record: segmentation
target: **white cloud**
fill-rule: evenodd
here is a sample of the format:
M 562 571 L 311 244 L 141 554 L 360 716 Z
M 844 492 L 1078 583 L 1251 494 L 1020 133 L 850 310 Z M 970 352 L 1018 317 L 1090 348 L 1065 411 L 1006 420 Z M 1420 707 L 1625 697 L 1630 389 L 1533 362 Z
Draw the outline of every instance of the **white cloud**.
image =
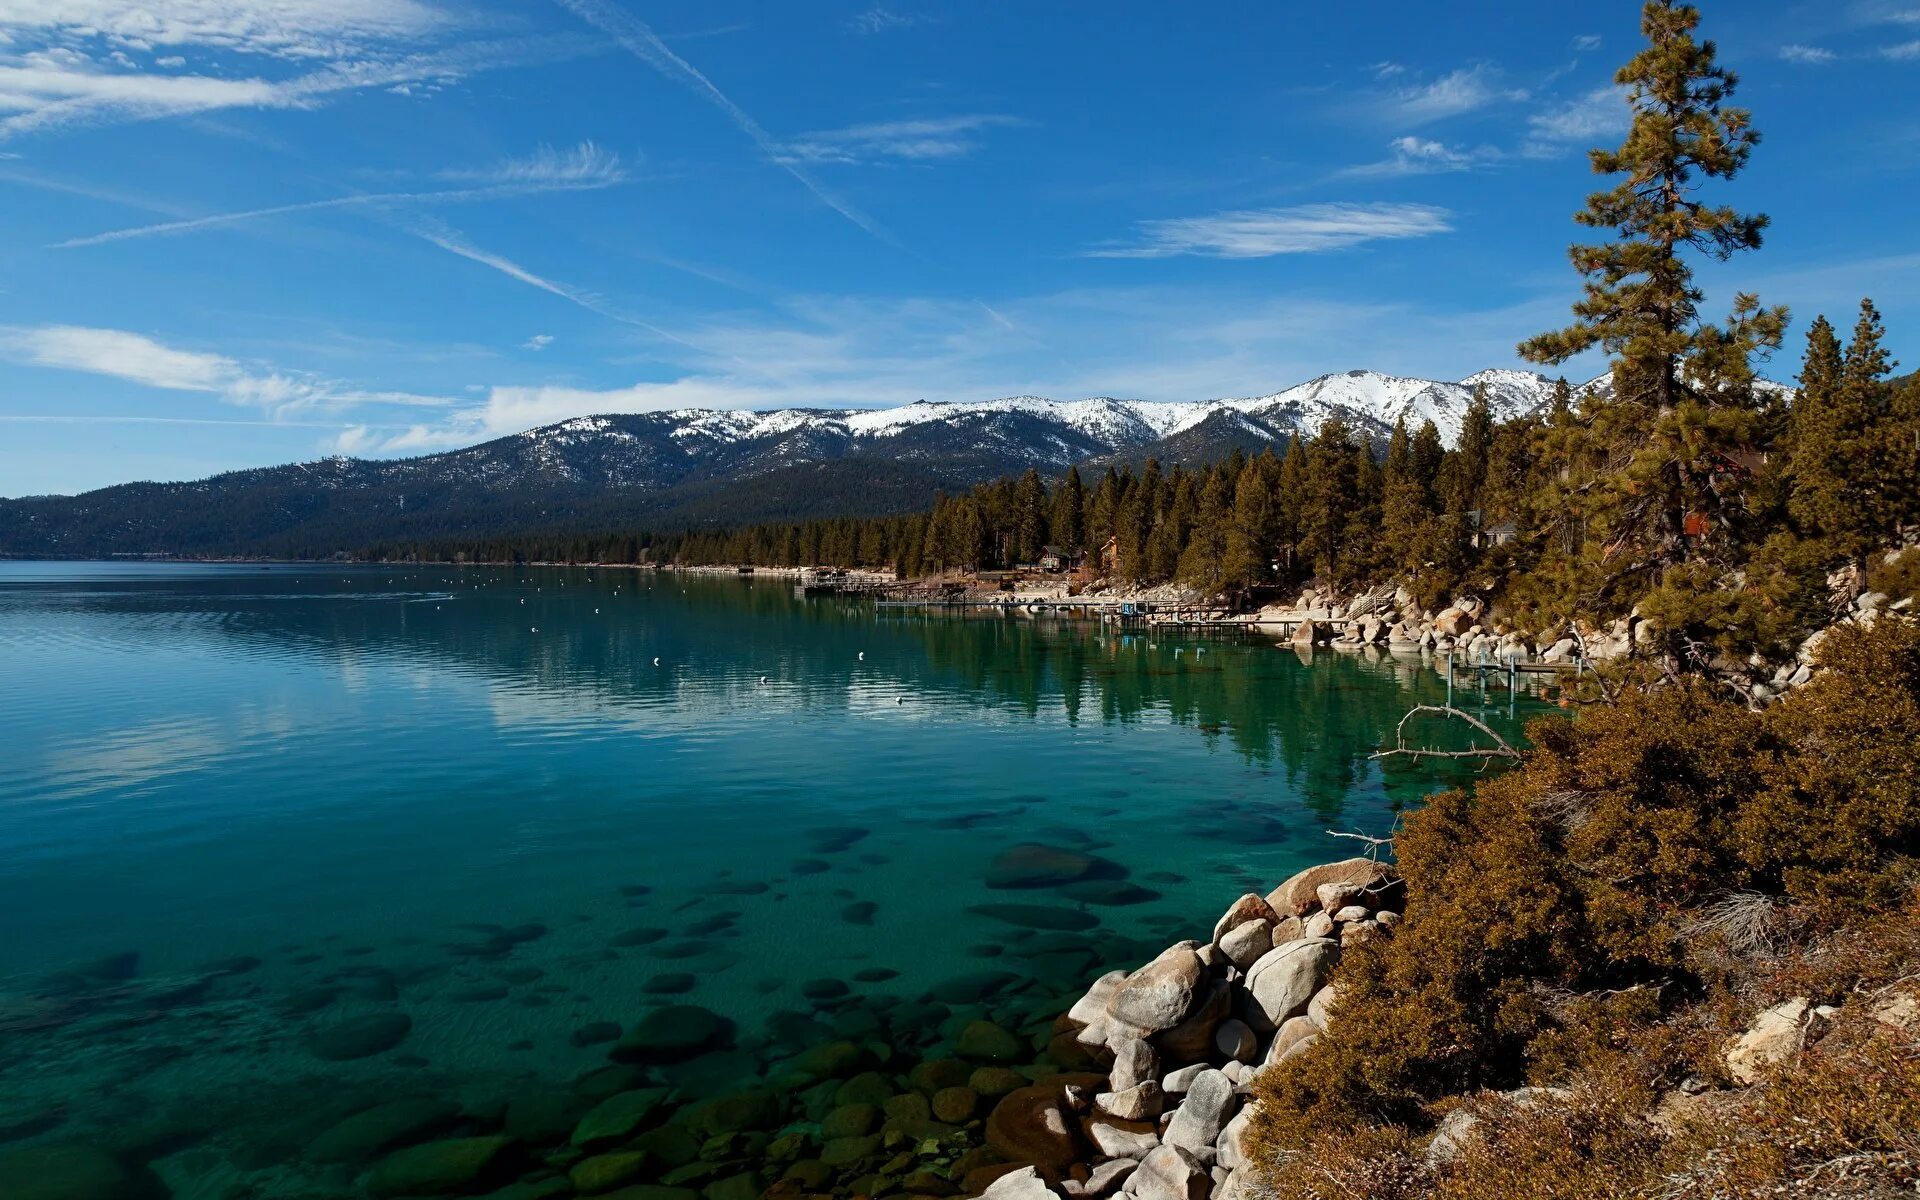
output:
M 0 327 L 0 355 L 15 362 L 114 378 L 160 389 L 216 395 L 227 402 L 280 415 L 317 408 L 337 409 L 365 404 L 441 405 L 441 399 L 404 393 L 364 391 L 315 376 L 254 369 L 222 354 L 173 348 L 142 334 L 120 330 L 64 325 Z
M 1485 63 L 1455 70 L 1429 83 L 1400 90 L 1388 97 L 1381 106 L 1384 113 L 1404 123 L 1421 124 L 1481 109 L 1497 103 L 1523 101 L 1529 96 L 1525 90 L 1503 87 L 1498 83 L 1499 71 Z
M 854 32 L 869 35 L 910 27 L 919 23 L 919 18 L 894 11 L 881 5 L 875 4 L 852 18 L 847 24 Z
M 1389 79 L 1403 74 L 1408 70 L 1403 64 L 1390 60 L 1384 60 L 1370 65 L 1367 69 L 1379 79 Z
M 1597 49 L 1602 45 L 1603 41 L 1600 35 L 1589 34 L 1575 37 L 1572 42 L 1572 48 L 1577 51 L 1589 51 Z
M 1916 40 L 1893 45 L 1882 47 L 1879 53 L 1884 58 L 1895 61 L 1908 61 L 1920 59 L 1920 40 Z
M 553 343 L 555 339 L 553 335 L 545 334 L 535 334 L 522 343 L 522 348 L 537 352 L 543 350 Z
M 1417 237 L 1451 231 L 1446 209 L 1422 204 L 1392 203 L 1366 204 L 1332 203 L 1219 213 L 1206 216 L 1141 222 L 1138 242 L 1105 247 L 1088 252 L 1092 257 L 1157 258 L 1185 255 L 1222 258 L 1251 258 L 1342 249 L 1375 240 Z
M 1800 44 L 1786 44 L 1779 49 L 1779 57 L 1786 61 L 1809 65 L 1821 65 L 1833 62 L 1838 56 L 1832 51 L 1824 48 Z
M 1532 156 L 1545 156 L 1557 153 L 1570 144 L 1591 144 L 1616 137 L 1627 129 L 1632 115 L 1624 92 L 1614 86 L 1604 86 L 1572 100 L 1535 113 L 1529 119 L 1529 132 L 1523 151 Z
M 1389 157 L 1376 162 L 1350 167 L 1336 173 L 1337 178 L 1381 178 L 1463 171 L 1500 158 L 1500 152 L 1492 147 L 1452 147 L 1438 141 L 1405 135 L 1389 143 Z
M 527 157 L 506 159 L 490 168 L 442 171 L 440 177 L 453 180 L 470 180 L 490 183 L 553 184 L 599 186 L 626 181 L 627 176 L 618 154 L 605 150 L 590 140 L 568 149 L 558 150 L 544 144 Z
M 857 125 L 837 130 L 819 131 L 800 135 L 782 146 L 783 157 L 807 162 L 852 164 L 889 159 L 919 162 L 962 157 L 978 148 L 980 130 L 997 126 L 1018 126 L 1026 123 L 1017 118 L 990 114 L 969 115 Z
M 369 46 L 421 36 L 450 23 L 446 13 L 419 0 L 0 0 L 0 31 L 76 42 L 97 40 L 144 52 L 156 47 L 201 47 L 288 58 L 335 58 L 355 53 Z

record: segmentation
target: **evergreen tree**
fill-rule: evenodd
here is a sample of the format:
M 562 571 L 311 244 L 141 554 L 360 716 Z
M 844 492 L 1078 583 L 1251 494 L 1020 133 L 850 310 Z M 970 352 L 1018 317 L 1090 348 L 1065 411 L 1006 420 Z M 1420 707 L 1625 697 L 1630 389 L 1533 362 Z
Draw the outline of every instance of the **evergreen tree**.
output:
M 1621 148 L 1591 152 L 1596 173 L 1625 176 L 1614 188 L 1591 195 L 1577 222 L 1614 233 L 1613 241 L 1573 246 L 1572 263 L 1587 280 L 1571 326 L 1524 342 L 1520 352 L 1531 361 L 1556 364 L 1597 346 L 1613 354 L 1613 395 L 1590 403 L 1587 434 L 1599 458 L 1593 531 L 1606 563 L 1596 594 L 1605 594 L 1635 578 L 1650 582 L 1664 568 L 1704 554 L 1703 533 L 1734 530 L 1744 512 L 1739 476 L 1728 465 L 1757 439 L 1764 402 L 1755 395 L 1751 359 L 1779 345 L 1787 315 L 1741 293 L 1724 328 L 1699 322 L 1691 252 L 1719 260 L 1760 246 L 1767 218 L 1701 203 L 1694 195 L 1702 181 L 1730 179 L 1742 169 L 1759 138 L 1746 111 L 1726 105 L 1737 78 L 1717 64 L 1715 44 L 1694 39 L 1700 16 L 1694 7 L 1653 0 L 1642 11 L 1642 30 L 1650 44 L 1617 73 L 1634 116 Z
M 1087 497 L 1077 467 L 1070 467 L 1055 495 L 1050 522 L 1050 536 L 1053 542 L 1070 551 L 1087 546 L 1086 521 Z

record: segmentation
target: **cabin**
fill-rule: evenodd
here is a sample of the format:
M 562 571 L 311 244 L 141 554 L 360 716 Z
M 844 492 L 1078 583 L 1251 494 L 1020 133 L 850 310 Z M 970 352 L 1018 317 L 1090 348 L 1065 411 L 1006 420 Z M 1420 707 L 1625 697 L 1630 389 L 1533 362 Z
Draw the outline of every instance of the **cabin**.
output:
M 1077 571 L 1085 564 L 1086 557 L 1083 551 L 1051 545 L 1044 547 L 1037 563 L 1038 569 L 1043 572 L 1056 574 Z
M 1483 547 L 1496 547 L 1506 545 L 1514 541 L 1517 536 L 1517 528 L 1513 522 L 1499 522 L 1480 531 L 1479 544 Z

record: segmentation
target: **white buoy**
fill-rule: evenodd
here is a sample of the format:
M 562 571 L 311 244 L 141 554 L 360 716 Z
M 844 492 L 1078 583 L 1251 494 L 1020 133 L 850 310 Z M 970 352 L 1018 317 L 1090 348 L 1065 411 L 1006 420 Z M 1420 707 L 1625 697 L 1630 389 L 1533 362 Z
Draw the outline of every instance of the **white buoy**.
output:
M 537 634 L 539 631 L 537 627 L 532 627 L 530 630 L 531 633 Z
M 768 677 L 764 675 L 760 677 L 759 682 L 763 685 L 768 682 Z
M 904 697 L 896 697 L 896 705 L 904 705 L 905 701 Z
M 659 657 L 656 656 L 652 659 L 652 663 L 655 667 L 659 666 L 661 661 Z
M 858 661 L 864 661 L 864 652 L 859 652 L 857 656 Z

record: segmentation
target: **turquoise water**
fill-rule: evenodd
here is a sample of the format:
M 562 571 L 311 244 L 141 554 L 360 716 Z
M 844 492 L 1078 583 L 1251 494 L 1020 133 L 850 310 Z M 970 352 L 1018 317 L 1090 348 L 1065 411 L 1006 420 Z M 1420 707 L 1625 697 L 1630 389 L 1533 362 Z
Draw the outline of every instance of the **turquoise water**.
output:
M 737 1043 L 665 1073 L 691 1095 L 740 1085 L 810 1036 L 885 1017 L 889 1037 L 932 1048 L 954 1018 L 1021 995 L 1021 1019 L 1210 922 L 1235 896 L 1354 849 L 1325 830 L 1388 831 L 1395 811 L 1445 782 L 1446 765 L 1368 762 L 1408 704 L 1441 697 L 1445 683 L 1419 660 L 1373 652 L 1300 655 L 1266 641 L 1131 637 L 1054 620 L 930 616 L 794 595 L 788 582 L 598 570 L 0 563 L 0 1112 L 0 1147 L 80 1138 L 148 1162 L 178 1195 L 307 1194 L 288 1112 L 406 1088 L 453 1097 L 474 1110 L 605 1065 L 607 1047 L 582 1032 L 669 1003 L 702 1005 L 738 1023 Z M 1008 848 L 1037 842 L 1094 864 L 1064 886 L 1006 887 Z M 412 1022 L 398 1043 L 354 1058 L 321 1057 L 315 1040 L 344 1022 L 400 1014 Z M 1512 731 L 1503 697 L 1487 713 Z

